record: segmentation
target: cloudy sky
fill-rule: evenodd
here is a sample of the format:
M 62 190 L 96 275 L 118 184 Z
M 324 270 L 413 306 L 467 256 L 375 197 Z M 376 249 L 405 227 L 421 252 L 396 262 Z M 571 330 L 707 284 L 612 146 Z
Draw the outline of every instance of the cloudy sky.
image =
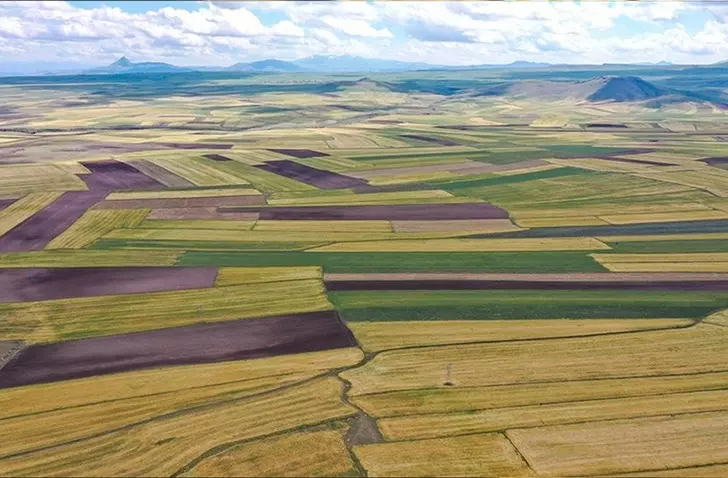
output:
M 136 1 L 0 2 L 0 70 L 27 65 L 104 65 L 125 54 L 133 61 L 163 61 L 181 65 L 222 65 L 268 58 L 294 59 L 315 55 L 357 55 L 368 57 L 453 65 L 508 63 L 517 60 L 544 61 L 555 63 L 656 62 L 704 64 L 728 59 L 728 2 L 709 1 L 696 2 L 638 1 L 559 1 L 455 2 L 406 2 L 394 1 L 304 2 Z

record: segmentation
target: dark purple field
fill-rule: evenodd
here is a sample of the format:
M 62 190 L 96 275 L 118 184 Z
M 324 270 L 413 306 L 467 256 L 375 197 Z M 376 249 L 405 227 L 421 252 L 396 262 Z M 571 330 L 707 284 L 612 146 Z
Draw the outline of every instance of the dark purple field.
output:
M 403 134 L 399 136 L 403 138 L 411 139 L 428 142 L 436 144 L 443 146 L 456 146 L 459 144 L 456 142 L 451 140 L 431 137 L 421 135 L 411 134 Z
M 710 157 L 702 159 L 700 160 L 711 166 L 721 167 L 728 166 L 728 156 L 724 157 Z
M 88 268 L 34 268 L 0 269 L 0 302 L 18 302 L 48 300 L 75 297 L 126 294 L 160 291 L 205 288 L 214 287 L 217 271 L 216 267 L 187 268 L 159 267 L 90 267 Z
M 513 280 L 325 280 L 326 286 L 328 291 L 385 290 L 601 290 L 661 290 L 670 291 L 674 290 L 687 291 L 719 291 L 728 290 L 728 280 L 643 281 L 639 280 L 615 281 L 545 281 Z
M 206 154 L 202 157 L 215 161 L 224 162 L 228 161 L 232 161 L 231 159 L 223 155 L 217 154 Z
M 176 198 L 148 199 L 132 199 L 110 200 L 102 201 L 94 209 L 129 209 L 150 208 L 155 209 L 178 208 L 195 208 L 225 206 L 261 205 L 266 203 L 263 195 L 242 195 L 240 196 L 206 197 Z
M 164 185 L 144 174 L 135 168 L 125 163 L 113 160 L 102 160 L 104 161 L 86 162 L 80 163 L 92 173 L 78 176 L 85 181 L 90 191 L 101 192 L 110 192 L 116 190 L 163 189 Z
M 62 233 L 84 214 L 86 210 L 104 198 L 107 193 L 106 191 L 74 191 L 65 193 L 58 199 L 12 229 L 0 238 L 0 252 L 41 250 L 53 239 Z
M 350 188 L 360 186 L 368 186 L 367 181 L 324 170 L 314 168 L 288 160 L 280 160 L 278 161 L 271 161 L 264 164 L 256 165 L 257 168 L 307 184 L 323 189 L 335 189 Z
M 335 311 L 327 311 L 295 315 L 243 320 L 210 324 L 202 324 L 111 336 L 28 346 L 0 371 L 0 388 L 52 382 L 127 371 L 165 366 L 209 363 L 299 353 L 356 346 L 356 342 L 347 328 L 340 321 Z
M 328 154 L 308 149 L 267 149 L 270 151 L 286 155 L 300 159 L 310 158 L 317 157 L 329 156 Z
M 505 219 L 509 217 L 508 212 L 498 207 L 485 203 L 465 203 L 467 204 L 401 205 L 370 205 L 348 206 L 308 206 L 286 207 L 242 208 L 235 207 L 220 209 L 220 213 L 233 212 L 259 212 L 261 220 L 445 220 L 468 219 Z

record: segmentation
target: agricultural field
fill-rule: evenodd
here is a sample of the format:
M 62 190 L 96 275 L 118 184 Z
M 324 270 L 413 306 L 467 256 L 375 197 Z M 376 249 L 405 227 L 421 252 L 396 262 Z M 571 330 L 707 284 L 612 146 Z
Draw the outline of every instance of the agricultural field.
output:
M 180 74 L 174 82 L 150 73 L 133 86 L 119 76 L 0 79 L 0 110 L 12 108 L 12 118 L 0 117 L 0 444 L 0 476 L 723 476 L 728 470 L 728 177 L 725 166 L 728 113 L 691 99 L 695 112 L 634 102 L 538 99 L 486 93 L 497 81 L 516 81 L 507 70 L 441 72 L 436 85 L 417 72 L 362 75 Z

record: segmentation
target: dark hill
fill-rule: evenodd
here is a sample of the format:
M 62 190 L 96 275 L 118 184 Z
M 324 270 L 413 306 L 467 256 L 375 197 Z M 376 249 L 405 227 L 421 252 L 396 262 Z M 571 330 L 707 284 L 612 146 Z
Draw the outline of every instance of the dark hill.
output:
M 601 81 L 602 85 L 585 99 L 594 102 L 609 101 L 622 102 L 643 101 L 662 96 L 665 92 L 652 84 L 638 77 L 632 76 L 624 77 L 601 77 L 596 79 Z

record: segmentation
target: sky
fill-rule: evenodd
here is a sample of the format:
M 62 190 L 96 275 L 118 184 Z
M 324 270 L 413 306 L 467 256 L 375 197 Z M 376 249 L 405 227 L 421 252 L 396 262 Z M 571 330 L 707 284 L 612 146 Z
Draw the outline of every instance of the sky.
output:
M 0 1 L 0 70 L 107 65 L 123 55 L 134 61 L 161 61 L 183 66 L 221 66 L 270 58 L 291 60 L 317 55 L 355 55 L 364 57 L 447 65 L 500 64 L 521 61 L 579 64 L 670 62 L 684 64 L 708 64 L 728 59 L 728 1 L 705 0 L 701 2 L 557 0 L 553 1 L 458 2 L 356 1 L 337 2 L 123 1 Z

